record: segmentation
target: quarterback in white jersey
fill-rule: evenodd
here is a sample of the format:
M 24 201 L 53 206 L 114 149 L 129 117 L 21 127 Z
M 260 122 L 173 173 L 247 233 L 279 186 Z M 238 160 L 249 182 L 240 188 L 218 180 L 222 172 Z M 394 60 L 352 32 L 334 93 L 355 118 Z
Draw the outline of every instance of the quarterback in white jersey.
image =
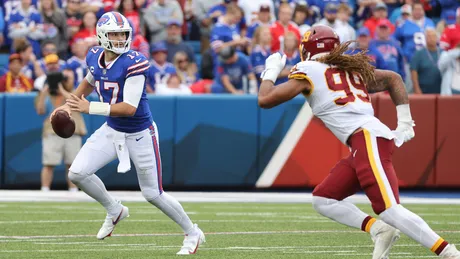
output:
M 88 195 L 97 201 L 106 209 L 107 213 L 105 220 L 96 237 L 101 240 L 111 236 L 117 224 L 129 216 L 129 209 L 118 201 L 108 193 L 102 181 L 95 173 L 101 168 L 115 159 L 119 159 L 118 172 L 125 173 L 130 170 L 132 161 L 136 170 L 140 188 L 145 199 L 161 211 L 183 229 L 185 236 L 182 247 L 177 254 L 184 255 L 195 254 L 200 244 L 205 243 L 205 236 L 201 229 L 191 221 L 179 202 L 162 189 L 162 170 L 159 143 L 158 129 L 151 115 L 146 94 L 146 79 L 149 67 L 149 63 L 145 56 L 130 49 L 132 38 L 132 29 L 126 17 L 117 12 L 109 12 L 102 15 L 96 26 L 97 38 L 100 46 L 94 47 L 89 50 L 86 59 L 89 72 L 65 104 L 54 111 L 63 110 L 70 114 L 74 111 L 107 117 L 107 121 L 87 140 L 70 167 L 68 176 L 70 181 L 76 185 Z M 96 90 L 100 98 L 100 102 L 89 102 L 84 98 Z
M 299 47 L 302 62 L 291 68 L 288 82 L 275 86 L 276 79 L 285 66 L 286 57 L 276 53 L 267 58 L 258 97 L 259 107 L 270 108 L 289 100 L 301 93 L 305 96 L 315 116 L 322 120 L 325 124 L 341 142 L 349 146 L 351 152 L 349 156 L 339 161 L 322 183 L 317 186 L 313 192 L 313 205 L 316 211 L 325 216 L 342 224 L 362 230 L 370 234 L 374 243 L 373 259 L 388 259 L 391 248 L 402 232 L 429 249 L 434 253 L 445 259 L 460 259 L 460 252 L 437 234 L 417 215 L 400 205 L 399 200 L 398 180 L 392 164 L 392 155 L 394 146 L 398 147 L 415 136 L 408 98 L 403 81 L 399 75 L 391 71 L 377 70 L 369 63 L 370 59 L 362 52 L 352 56 L 344 54 L 351 42 L 340 44 L 340 40 L 335 31 L 326 25 L 315 25 L 305 33 Z M 388 91 L 397 110 L 398 126 L 396 130 L 392 131 L 375 117 L 368 91 L 376 92 Z M 344 199 L 363 189 L 372 204 L 373 211 L 381 218 L 377 220 Z

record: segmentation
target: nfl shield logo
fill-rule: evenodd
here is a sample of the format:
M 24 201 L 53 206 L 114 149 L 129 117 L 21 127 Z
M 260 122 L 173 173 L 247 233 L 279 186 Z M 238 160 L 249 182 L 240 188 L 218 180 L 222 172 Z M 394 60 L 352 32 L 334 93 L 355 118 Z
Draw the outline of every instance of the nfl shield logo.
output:
M 107 69 L 103 69 L 103 74 L 105 75 L 107 71 L 105 70 Z

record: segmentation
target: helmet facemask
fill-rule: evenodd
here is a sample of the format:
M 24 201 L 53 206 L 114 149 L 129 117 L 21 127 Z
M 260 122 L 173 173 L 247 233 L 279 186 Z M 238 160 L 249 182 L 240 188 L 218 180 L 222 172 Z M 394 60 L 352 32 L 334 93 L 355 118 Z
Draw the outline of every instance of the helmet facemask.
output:
M 98 39 L 101 46 L 105 49 L 113 52 L 117 54 L 122 54 L 127 52 L 130 50 L 131 40 L 131 36 L 132 32 L 131 29 L 123 29 L 125 30 L 120 30 L 116 32 L 125 32 L 126 38 L 127 39 L 122 41 L 116 40 L 110 40 L 109 37 L 109 33 L 112 31 L 104 32 L 103 37 L 99 37 L 99 35 L 98 34 Z M 106 39 L 101 39 L 101 38 L 105 38 Z
M 125 53 L 129 51 L 132 39 L 132 29 L 128 21 L 125 17 L 118 13 L 112 12 L 104 15 L 99 19 L 96 30 L 97 32 L 97 38 L 100 46 L 107 50 L 111 51 L 117 54 L 121 54 Z M 113 40 L 109 39 L 109 33 L 119 33 L 122 32 L 126 34 L 125 40 Z M 118 16 L 115 18 L 114 15 Z M 114 20 L 118 19 L 117 21 Z

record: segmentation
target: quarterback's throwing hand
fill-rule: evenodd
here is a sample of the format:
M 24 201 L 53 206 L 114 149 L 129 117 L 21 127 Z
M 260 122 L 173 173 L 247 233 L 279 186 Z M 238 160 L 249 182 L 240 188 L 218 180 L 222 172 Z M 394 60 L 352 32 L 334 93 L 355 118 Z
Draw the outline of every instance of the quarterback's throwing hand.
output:
M 287 57 L 286 55 L 281 56 L 280 52 L 276 52 L 268 57 L 265 62 L 265 70 L 262 72 L 261 76 L 262 80 L 269 80 L 275 83 L 278 76 L 285 66 Z
M 72 111 L 75 111 L 83 113 L 89 113 L 89 108 L 90 104 L 88 100 L 82 94 L 81 98 L 78 98 L 76 95 L 72 94 L 71 93 L 71 98 L 67 99 L 66 101 Z

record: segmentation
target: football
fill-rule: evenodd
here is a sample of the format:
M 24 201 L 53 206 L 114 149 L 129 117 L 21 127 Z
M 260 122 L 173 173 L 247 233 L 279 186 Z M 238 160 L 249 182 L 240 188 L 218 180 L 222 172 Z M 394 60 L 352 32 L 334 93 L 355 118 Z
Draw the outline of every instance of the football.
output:
M 75 130 L 75 123 L 73 119 L 71 118 L 67 112 L 63 110 L 59 110 L 53 116 L 51 121 L 52 127 L 55 133 L 62 138 L 68 138 L 72 136 L 74 134 Z

